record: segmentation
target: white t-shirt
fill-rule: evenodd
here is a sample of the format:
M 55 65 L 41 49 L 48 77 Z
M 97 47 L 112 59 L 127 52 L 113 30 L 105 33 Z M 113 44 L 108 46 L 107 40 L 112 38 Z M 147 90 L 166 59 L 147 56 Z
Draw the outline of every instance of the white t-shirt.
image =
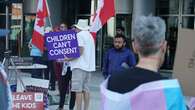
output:
M 77 68 L 87 71 L 92 72 L 90 71 L 95 71 L 95 43 L 92 36 L 89 32 L 90 31 L 79 31 L 81 32 L 77 33 L 77 38 L 79 47 L 83 47 L 84 48 L 83 51 L 82 55 L 78 58 L 74 60 L 73 60 L 69 63 L 71 63 L 71 68 L 72 70 L 76 68 Z

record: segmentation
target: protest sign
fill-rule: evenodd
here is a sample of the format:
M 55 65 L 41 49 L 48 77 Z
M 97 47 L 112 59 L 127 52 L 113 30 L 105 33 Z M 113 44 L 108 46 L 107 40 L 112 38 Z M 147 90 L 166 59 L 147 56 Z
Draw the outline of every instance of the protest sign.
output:
M 182 86 L 183 92 L 184 90 L 184 95 L 189 96 L 195 96 L 195 88 L 194 84 L 195 74 L 195 39 L 195 32 L 194 30 L 180 29 L 178 33 L 178 38 L 176 54 L 174 65 L 173 73 L 174 77 L 178 78 Z
M 40 79 L 25 77 L 21 77 L 21 78 L 17 80 L 17 92 L 25 92 L 23 91 L 32 92 L 38 92 L 43 93 L 43 95 L 44 107 L 47 108 L 48 106 L 48 96 L 47 98 L 48 94 L 49 80 Z M 25 85 L 25 89 L 24 87 Z
M 14 93 L 12 94 L 13 104 L 13 110 L 44 110 L 43 95 L 43 93 L 39 93 L 27 92 L 17 92 L 19 93 Z
M 20 77 L 20 79 L 17 79 L 17 92 L 24 92 L 25 90 L 26 89 L 22 86 L 26 86 L 24 87 L 28 86 L 32 86 L 39 87 L 43 88 L 48 89 L 49 85 L 49 80 L 40 79 L 27 77 Z
M 75 31 L 71 30 L 67 30 L 69 31 L 59 32 L 54 32 L 46 33 L 45 35 L 45 39 L 48 52 L 48 58 L 49 60 L 53 60 L 62 59 L 66 57 L 69 58 L 76 58 L 80 56 L 79 51 L 77 39 Z

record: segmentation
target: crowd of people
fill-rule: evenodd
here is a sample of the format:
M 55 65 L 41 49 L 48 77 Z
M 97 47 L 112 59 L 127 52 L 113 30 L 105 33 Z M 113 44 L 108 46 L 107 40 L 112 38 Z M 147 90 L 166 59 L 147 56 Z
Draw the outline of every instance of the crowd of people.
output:
M 136 110 L 143 110 L 143 108 L 147 106 L 144 110 L 161 110 L 161 106 L 167 109 L 162 109 L 164 110 L 187 110 L 182 91 L 177 80 L 173 80 L 163 76 L 159 73 L 159 69 L 163 63 L 167 45 L 165 38 L 166 28 L 165 22 L 160 17 L 148 16 L 142 16 L 136 19 L 133 28 L 133 40 L 132 42 L 133 50 L 126 47 L 127 41 L 124 32 L 124 27 L 117 28 L 115 37 L 113 39 L 113 47 L 106 51 L 103 61 L 103 68 L 102 73 L 105 80 L 101 86 L 101 93 L 103 97 L 101 106 L 106 110 L 125 110 L 129 109 Z M 74 108 L 77 110 L 89 110 L 90 94 L 89 86 L 91 77 L 91 73 L 95 71 L 95 43 L 93 38 L 89 31 L 88 20 L 84 19 L 79 19 L 77 24 L 72 25 L 70 28 L 76 32 L 79 49 L 80 57 L 76 58 L 65 58 L 58 61 L 54 61 L 48 60 L 47 55 L 47 47 L 43 53 L 35 46 L 30 42 L 29 44 L 30 54 L 33 58 L 33 63 L 38 63 L 47 65 L 48 68 L 46 69 L 44 74 L 46 79 L 50 80 L 49 90 L 56 90 L 56 79 L 58 83 L 60 97 L 58 110 L 64 110 L 64 107 L 66 95 L 70 91 L 71 96 L 69 104 L 69 110 L 73 110 Z M 172 96 L 178 100 L 172 100 L 172 102 L 167 104 L 163 103 L 156 103 L 151 94 L 152 93 L 145 92 L 146 89 L 153 92 L 154 88 L 163 89 L 167 89 L 169 85 L 177 89 L 169 89 Z M 61 23 L 61 24 L 53 29 L 46 29 L 47 32 L 54 31 L 56 32 L 61 31 L 65 31 L 69 28 L 65 23 Z M 42 78 L 41 70 L 35 70 L 31 73 L 33 78 Z M 128 102 L 129 99 L 125 97 L 127 94 L 132 97 L 132 99 L 140 101 L 140 103 L 136 102 Z M 160 95 L 156 95 L 154 99 L 164 100 Z M 162 83 L 168 84 L 161 88 L 157 86 Z M 135 91 L 139 91 L 137 95 L 140 95 L 138 99 L 135 97 L 137 97 L 134 93 Z M 148 93 L 152 99 L 146 98 L 149 100 L 144 100 Z M 6 81 L 0 73 L 0 80 Z M 138 56 L 138 62 L 136 62 L 135 54 L 139 55 Z M 149 102 L 154 102 L 159 106 L 149 103 Z M 146 87 L 152 84 L 151 88 L 146 88 Z M 0 110 L 3 106 L 0 102 Z M 163 93 L 163 95 L 170 94 L 168 93 Z M 145 88 L 140 90 L 141 87 L 145 87 Z M 142 102 L 147 102 L 143 104 Z M 2 86 L 3 82 L 0 86 Z M 113 96 L 112 98 L 109 96 Z

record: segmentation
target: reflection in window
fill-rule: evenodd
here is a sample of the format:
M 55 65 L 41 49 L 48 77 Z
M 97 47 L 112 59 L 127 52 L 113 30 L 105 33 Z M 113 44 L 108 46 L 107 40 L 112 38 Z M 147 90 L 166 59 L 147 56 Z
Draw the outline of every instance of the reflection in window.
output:
M 117 14 L 116 17 L 116 27 L 120 27 L 124 28 L 124 34 L 126 38 L 127 41 L 126 46 L 131 48 L 131 20 L 132 22 L 131 18 L 132 20 L 132 15 L 130 14 Z
M 79 7 L 78 8 L 79 14 L 90 14 L 91 8 L 91 0 L 79 0 Z
M 131 15 L 129 14 L 117 14 L 116 17 L 116 27 L 123 27 L 125 32 L 124 32 L 126 37 L 129 38 L 130 38 L 131 28 Z
M 158 14 L 178 14 L 179 12 L 179 0 L 158 0 L 157 4 L 158 10 Z
M 195 21 L 194 23 L 195 17 L 182 17 L 182 28 L 194 29 L 194 25 Z
M 163 17 L 163 18 L 165 21 L 167 26 L 166 35 L 167 45 L 167 49 L 166 54 L 165 61 L 162 68 L 171 69 L 173 68 L 173 66 L 175 54 L 177 42 L 177 37 L 178 27 L 177 29 L 178 25 L 178 17 L 173 17 L 174 16 L 170 17 Z
M 20 3 L 12 3 L 11 8 L 11 14 L 10 29 L 11 30 L 9 40 L 9 46 L 12 52 L 11 56 L 12 55 L 16 56 L 20 55 L 21 49 L 21 44 L 22 46 L 21 42 L 22 36 L 21 38 L 22 24 L 21 26 L 22 20 L 22 4 Z
M 184 0 L 183 7 L 183 14 L 195 14 L 195 1 L 193 0 Z
M 28 44 L 30 40 L 32 37 L 33 30 L 34 26 L 35 19 L 35 15 L 25 15 L 24 24 L 25 28 L 24 26 L 24 35 L 23 40 L 24 44 L 23 49 L 22 56 L 29 56 L 29 52 L 30 53 L 28 48 Z

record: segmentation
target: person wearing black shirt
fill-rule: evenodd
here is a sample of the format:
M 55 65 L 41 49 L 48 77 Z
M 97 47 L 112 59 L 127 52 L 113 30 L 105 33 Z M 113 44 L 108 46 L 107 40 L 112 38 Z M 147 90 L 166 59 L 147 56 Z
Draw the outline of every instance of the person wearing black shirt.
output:
M 138 67 L 134 67 L 130 69 L 127 69 L 120 72 L 123 74 L 117 75 L 112 76 L 114 77 L 110 77 L 108 85 L 108 89 L 114 91 L 121 93 L 125 93 L 130 91 L 134 89 L 138 86 L 144 83 L 145 83 L 158 80 L 165 79 L 167 78 L 162 76 L 157 72 L 154 72 L 154 71 Z
M 136 66 L 131 68 L 122 70 L 116 74 L 111 75 L 109 79 L 103 82 L 100 87 L 101 87 L 102 105 L 105 110 L 125 110 L 129 109 L 136 110 L 160 110 L 164 109 L 169 110 L 186 110 L 185 102 L 181 90 L 178 80 L 175 79 L 165 80 L 166 78 L 160 75 L 159 70 L 160 67 L 163 63 L 167 45 L 167 43 L 165 40 L 165 23 L 162 19 L 158 17 L 148 16 L 141 16 L 136 18 L 134 23 L 133 30 L 133 39 L 134 37 L 133 46 L 134 52 L 138 54 L 139 60 Z
M 164 57 L 166 50 L 166 46 L 167 42 L 165 40 L 165 23 L 161 18 L 157 17 L 153 17 L 149 16 L 150 17 L 141 17 L 135 21 L 135 24 L 133 28 L 133 38 L 134 36 L 133 47 L 134 51 L 138 54 L 139 59 L 138 63 L 135 67 L 121 71 L 122 74 L 115 74 L 109 78 L 108 83 L 108 89 L 115 92 L 121 93 L 125 93 L 130 91 L 142 84 L 145 83 L 158 80 L 165 79 L 165 77 L 161 76 L 158 72 L 158 70 L 163 62 L 164 61 Z

